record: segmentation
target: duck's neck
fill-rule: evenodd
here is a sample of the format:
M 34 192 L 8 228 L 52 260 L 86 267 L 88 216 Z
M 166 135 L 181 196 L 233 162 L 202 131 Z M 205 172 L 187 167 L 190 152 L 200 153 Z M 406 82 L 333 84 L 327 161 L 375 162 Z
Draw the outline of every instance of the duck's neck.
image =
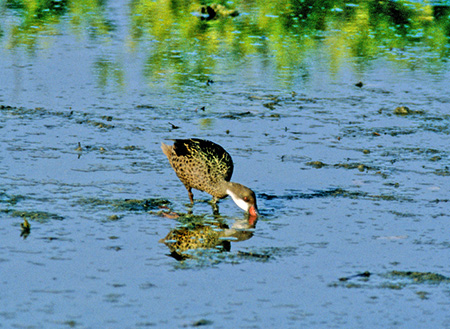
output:
M 230 190 L 232 191 L 237 183 L 235 183 L 227 181 L 221 181 L 217 186 L 217 188 L 219 192 L 222 196 L 222 198 L 226 197 L 227 195 L 231 195 L 227 192 Z

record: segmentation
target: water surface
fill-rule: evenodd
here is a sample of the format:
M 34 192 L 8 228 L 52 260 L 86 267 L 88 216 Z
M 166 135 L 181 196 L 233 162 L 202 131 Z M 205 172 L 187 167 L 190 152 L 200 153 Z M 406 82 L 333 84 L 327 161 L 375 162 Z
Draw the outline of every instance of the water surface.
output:
M 50 3 L 7 1 L 1 4 L 0 47 L 0 162 L 1 273 L 0 327 L 11 328 L 123 328 L 204 326 L 213 328 L 324 327 L 449 327 L 448 241 L 450 81 L 448 36 L 450 11 L 447 6 L 405 2 L 327 2 L 320 8 L 294 3 L 286 7 L 273 0 L 264 4 L 226 3 L 227 10 L 237 10 L 240 15 L 201 20 L 200 4 L 162 1 L 102 2 L 98 4 L 71 1 Z M 197 202 L 191 209 L 187 194 L 160 149 L 161 141 L 192 136 L 215 141 L 229 151 L 235 163 L 233 179 L 256 191 L 261 217 L 254 227 L 228 197 L 219 203 L 221 217 L 213 216 L 207 193 L 195 192 Z M 161 240 L 180 231 L 208 235 L 215 242 L 206 248 L 183 251 L 180 261 Z M 191 217 L 171 218 L 191 211 Z M 27 220 L 30 232 L 21 228 Z

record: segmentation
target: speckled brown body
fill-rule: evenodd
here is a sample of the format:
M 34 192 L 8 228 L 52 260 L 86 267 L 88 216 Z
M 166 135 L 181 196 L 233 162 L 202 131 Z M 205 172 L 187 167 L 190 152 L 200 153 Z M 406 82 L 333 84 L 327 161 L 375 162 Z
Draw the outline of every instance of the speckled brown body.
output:
M 230 155 L 219 145 L 209 141 L 197 139 L 177 139 L 173 146 L 163 145 L 163 150 L 176 174 L 187 189 L 194 188 L 208 193 L 215 197 L 220 199 L 227 196 L 226 187 L 223 183 L 224 181 L 229 182 L 233 172 L 233 163 Z

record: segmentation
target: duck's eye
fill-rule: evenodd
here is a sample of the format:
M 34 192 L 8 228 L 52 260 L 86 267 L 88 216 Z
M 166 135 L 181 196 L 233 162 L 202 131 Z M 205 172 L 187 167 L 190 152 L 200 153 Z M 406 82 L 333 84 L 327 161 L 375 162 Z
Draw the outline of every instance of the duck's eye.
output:
M 249 201 L 249 198 L 246 196 L 242 199 L 247 202 Z

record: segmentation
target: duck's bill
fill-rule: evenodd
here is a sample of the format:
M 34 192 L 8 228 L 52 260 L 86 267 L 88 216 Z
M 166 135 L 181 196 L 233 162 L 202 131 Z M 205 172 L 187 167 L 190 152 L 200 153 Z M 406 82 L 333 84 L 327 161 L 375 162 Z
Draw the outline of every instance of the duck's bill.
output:
M 253 217 L 258 217 L 259 215 L 258 211 L 256 207 L 257 206 L 253 206 L 249 208 L 249 215 Z

